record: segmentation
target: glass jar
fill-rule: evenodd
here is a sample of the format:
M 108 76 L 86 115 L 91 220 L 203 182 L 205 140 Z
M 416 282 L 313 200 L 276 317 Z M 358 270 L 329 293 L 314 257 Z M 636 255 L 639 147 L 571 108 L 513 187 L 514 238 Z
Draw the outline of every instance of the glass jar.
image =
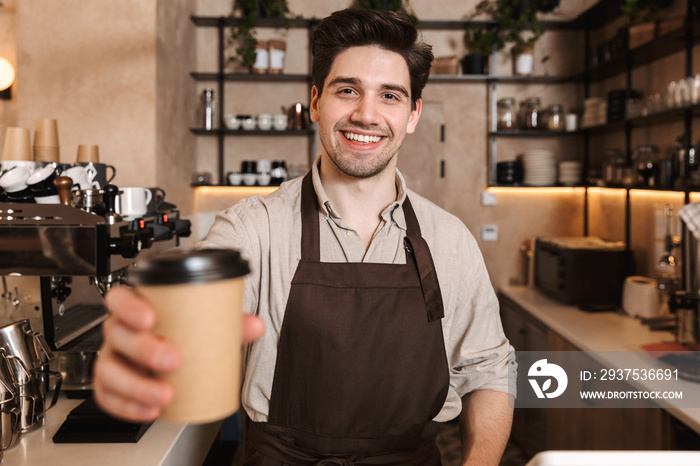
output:
M 633 163 L 639 175 L 638 182 L 639 185 L 647 187 L 652 187 L 656 186 L 660 150 L 657 145 L 648 144 L 639 146 L 636 148 L 633 154 Z
M 564 109 L 562 105 L 558 104 L 553 104 L 548 107 L 547 112 L 547 129 L 553 131 L 561 131 L 565 129 L 565 124 Z
M 508 130 L 515 129 L 517 120 L 516 116 L 515 99 L 509 97 L 498 100 L 497 105 L 497 129 L 502 130 Z
M 543 123 L 541 113 L 541 102 L 539 97 L 530 97 L 521 103 L 521 123 L 523 129 L 542 129 Z
M 623 184 L 623 177 L 624 169 L 626 166 L 625 158 L 620 149 L 612 148 L 613 149 L 608 149 L 604 152 L 603 163 L 603 179 L 606 186 L 619 186 Z

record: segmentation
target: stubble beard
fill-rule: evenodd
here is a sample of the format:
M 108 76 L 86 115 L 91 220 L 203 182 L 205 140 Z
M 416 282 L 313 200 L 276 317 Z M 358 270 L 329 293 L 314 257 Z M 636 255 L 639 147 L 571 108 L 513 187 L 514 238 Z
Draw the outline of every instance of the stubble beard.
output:
M 373 177 L 384 171 L 396 155 L 397 151 L 393 153 L 389 153 L 391 149 L 387 143 L 382 151 L 377 154 L 370 155 L 350 151 L 341 148 L 340 142 L 331 136 L 321 136 L 321 143 L 325 152 L 340 172 L 349 177 L 364 179 Z M 333 129 L 332 135 L 337 134 L 341 129 L 340 125 L 335 125 Z M 390 131 L 386 131 L 390 134 L 386 136 L 385 142 L 389 142 L 394 138 Z M 344 150 L 348 154 L 345 156 L 341 155 Z

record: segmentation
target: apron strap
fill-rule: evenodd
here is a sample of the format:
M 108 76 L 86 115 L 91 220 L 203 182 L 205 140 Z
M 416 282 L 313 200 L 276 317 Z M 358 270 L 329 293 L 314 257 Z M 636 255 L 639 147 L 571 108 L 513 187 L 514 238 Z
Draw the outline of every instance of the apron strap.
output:
M 418 271 L 428 316 L 428 321 L 431 322 L 444 318 L 444 307 L 439 283 L 429 247 L 421 235 L 420 227 L 416 216 L 408 197 L 406 197 L 403 206 L 407 229 L 406 237 L 404 239 L 404 245 L 407 257 L 407 263 L 413 261 Z
M 311 170 L 305 176 L 302 183 L 301 198 L 302 231 L 301 250 L 301 257 L 303 259 L 315 262 L 320 262 L 320 250 L 319 211 L 317 199 L 313 185 Z
M 420 236 L 406 236 L 404 239 L 404 244 L 407 254 L 411 255 L 418 272 L 428 316 L 428 321 L 431 322 L 444 318 L 444 307 L 439 283 L 436 271 L 429 248 L 425 240 Z

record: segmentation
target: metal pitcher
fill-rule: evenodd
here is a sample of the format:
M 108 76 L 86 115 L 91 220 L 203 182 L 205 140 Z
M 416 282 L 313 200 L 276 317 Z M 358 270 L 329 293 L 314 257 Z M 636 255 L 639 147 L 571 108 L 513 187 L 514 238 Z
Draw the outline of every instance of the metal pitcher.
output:
M 16 445 L 19 441 L 21 431 L 20 418 L 21 411 L 19 406 L 18 387 L 12 374 L 12 370 L 6 357 L 4 350 L 0 350 L 0 452 Z

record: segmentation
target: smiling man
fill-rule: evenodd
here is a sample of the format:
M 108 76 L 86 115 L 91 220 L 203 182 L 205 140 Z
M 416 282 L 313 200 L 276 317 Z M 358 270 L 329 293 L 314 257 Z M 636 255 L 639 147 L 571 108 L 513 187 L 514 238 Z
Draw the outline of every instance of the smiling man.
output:
M 421 92 L 427 80 L 433 55 L 429 46 L 417 40 L 417 31 L 409 18 L 399 13 L 352 9 L 335 12 L 320 23 L 313 36 L 313 83 L 310 115 L 318 127 L 323 150 L 304 179 L 290 180 L 268 198 L 250 197 L 220 214 L 201 247 L 239 248 L 252 266 L 246 285 L 246 311 L 259 317 L 246 323 L 249 336 L 258 336 L 262 322 L 266 331 L 246 350 L 242 402 L 247 417 L 244 465 L 316 464 L 425 466 L 442 464 L 435 442 L 437 423 L 461 417 L 464 465 L 498 465 L 513 421 L 508 392 L 514 393 L 514 351 L 502 332 L 497 301 L 475 240 L 460 220 L 409 190 L 395 164 L 406 134 L 413 132 L 421 114 Z M 153 419 L 172 398 L 171 388 L 146 374 L 177 370 L 180 355 L 152 332 L 152 311 L 134 292 L 119 288 L 106 296 L 112 315 L 105 324 L 105 343 L 96 367 L 95 387 L 97 400 L 108 412 L 134 420 Z

